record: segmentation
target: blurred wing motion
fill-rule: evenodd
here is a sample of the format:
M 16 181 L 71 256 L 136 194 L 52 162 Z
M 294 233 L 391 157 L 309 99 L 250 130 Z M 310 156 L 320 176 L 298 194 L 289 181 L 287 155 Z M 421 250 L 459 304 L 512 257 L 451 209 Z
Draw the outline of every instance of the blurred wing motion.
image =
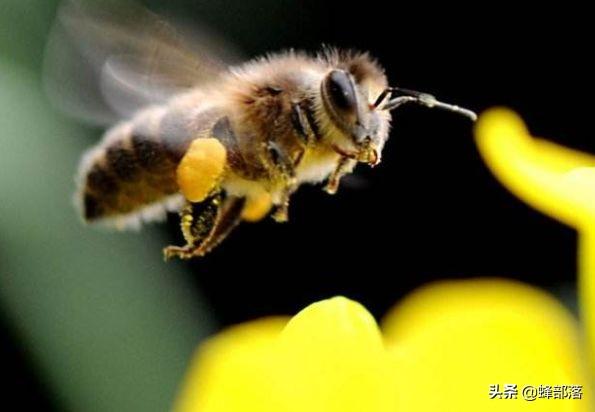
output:
M 196 29 L 184 30 L 178 25 L 175 29 L 164 20 L 136 3 L 106 1 L 97 3 L 69 0 L 61 5 L 47 46 L 44 66 L 44 85 L 50 98 L 57 107 L 68 114 L 88 122 L 101 125 L 109 125 L 123 118 L 127 118 L 146 105 L 163 103 L 175 94 L 213 80 L 232 63 L 236 62 L 229 47 L 216 40 L 212 34 L 198 33 Z M 221 57 L 215 58 L 214 48 Z M 222 49 L 226 51 L 225 56 L 221 54 Z

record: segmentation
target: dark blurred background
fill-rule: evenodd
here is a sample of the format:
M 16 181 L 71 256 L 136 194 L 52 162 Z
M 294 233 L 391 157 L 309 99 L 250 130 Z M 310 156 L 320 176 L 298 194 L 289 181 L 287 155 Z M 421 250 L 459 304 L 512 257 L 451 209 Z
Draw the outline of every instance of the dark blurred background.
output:
M 576 235 L 572 230 L 528 208 L 499 185 L 483 164 L 473 143 L 471 124 L 467 119 L 443 112 L 408 106 L 396 113 L 382 164 L 374 169 L 358 166 L 356 176 L 332 198 L 316 187 L 304 187 L 293 197 L 288 224 L 276 224 L 272 220 L 243 225 L 208 257 L 188 263 L 161 263 L 161 245 L 181 242 L 176 215 L 166 225 L 153 227 L 138 234 L 110 234 L 81 227 L 71 206 L 72 179 L 80 153 L 99 138 L 100 131 L 72 123 L 50 109 L 39 88 L 42 53 L 57 2 L 53 0 L 2 0 L 0 7 L 0 162 L 0 263 L 1 347 L 4 403 L 52 411 L 155 411 L 167 409 L 193 347 L 200 339 L 226 325 L 272 314 L 292 314 L 313 301 L 339 294 L 358 300 L 379 317 L 405 294 L 425 283 L 440 279 L 494 276 L 513 278 L 548 289 L 574 308 Z M 595 153 L 590 102 L 593 69 L 588 13 L 575 4 L 565 3 L 522 10 L 518 3 L 489 2 L 468 6 L 456 3 L 380 2 L 246 0 L 172 0 L 144 2 L 153 10 L 200 20 L 250 57 L 288 48 L 316 51 L 322 43 L 369 51 L 383 63 L 392 84 L 433 93 L 442 99 L 480 111 L 497 104 L 512 107 L 524 117 L 533 133 L 572 147 Z

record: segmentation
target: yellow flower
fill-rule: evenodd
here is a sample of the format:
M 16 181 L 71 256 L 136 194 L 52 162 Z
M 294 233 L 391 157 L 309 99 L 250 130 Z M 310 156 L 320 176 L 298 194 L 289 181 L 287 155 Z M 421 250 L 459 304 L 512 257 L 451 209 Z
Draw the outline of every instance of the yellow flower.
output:
M 510 411 L 588 411 L 589 394 L 583 367 L 576 321 L 557 301 L 538 289 L 516 282 L 493 279 L 443 282 L 429 285 L 414 293 L 390 311 L 383 324 L 388 347 L 396 357 L 395 373 L 400 380 L 396 390 L 400 401 L 397 411 L 425 412 Z M 523 400 L 523 390 L 529 386 L 538 390 L 539 386 L 582 385 L 584 396 L 582 400 L 537 399 L 533 401 Z M 516 384 L 517 399 L 498 399 L 498 391 L 505 398 L 505 384 Z M 500 385 L 494 393 L 495 399 L 490 399 L 489 390 L 491 385 Z
M 580 412 L 591 410 L 591 369 L 587 368 L 585 349 L 595 356 L 594 346 L 584 346 L 577 322 L 560 303 L 540 290 L 516 282 L 494 279 L 444 282 L 429 285 L 414 293 L 390 311 L 383 323 L 382 333 L 372 317 L 360 304 L 341 297 L 326 300 L 311 305 L 292 318 L 266 319 L 235 327 L 213 338 L 201 347 L 191 365 L 174 410 L 180 412 L 407 412 L 533 411 Z M 593 343 L 595 288 L 595 171 L 595 158 L 530 137 L 521 120 L 509 111 L 495 110 L 482 116 L 477 127 L 477 144 L 489 167 L 510 190 L 539 210 L 577 228 L 581 236 L 580 263 L 580 294 L 583 322 Z M 583 399 L 547 399 L 543 397 L 576 397 L 581 393 Z M 525 401 L 524 396 L 538 398 Z
M 544 140 L 532 137 L 520 118 L 512 112 L 505 109 L 494 109 L 482 115 L 477 125 L 476 142 L 485 161 L 498 179 L 516 195 L 538 210 L 575 228 L 579 233 L 579 301 L 581 309 L 581 318 L 587 334 L 589 356 L 593 373 L 595 354 L 595 156 L 572 150 Z
M 310 305 L 290 320 L 275 319 L 254 322 L 234 328 L 213 339 L 204 346 L 191 366 L 186 383 L 175 410 L 182 412 L 198 411 L 219 412 L 244 411 L 275 412 L 394 411 L 395 397 L 392 368 L 387 358 L 379 330 L 372 316 L 360 305 L 347 299 L 339 297 Z
M 587 400 L 537 400 L 531 403 L 521 399 L 489 399 L 490 384 L 517 383 L 520 398 L 522 385 L 585 385 L 579 364 L 580 358 L 575 321 L 554 299 L 535 289 L 516 283 L 500 280 L 446 282 L 430 286 L 414 294 L 393 310 L 385 322 L 383 338 L 372 316 L 358 303 L 339 297 L 312 304 L 288 321 L 284 319 L 263 320 L 232 328 L 204 344 L 194 360 L 175 408 L 175 412 L 295 412 L 476 411 L 524 410 L 529 407 L 537 411 L 587 411 Z

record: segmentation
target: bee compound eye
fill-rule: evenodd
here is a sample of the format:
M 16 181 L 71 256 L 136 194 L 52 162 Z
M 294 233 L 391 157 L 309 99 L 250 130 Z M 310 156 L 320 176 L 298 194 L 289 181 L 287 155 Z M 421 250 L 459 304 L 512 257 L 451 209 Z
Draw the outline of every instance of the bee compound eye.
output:
M 356 94 L 353 82 L 349 75 L 345 72 L 341 70 L 334 70 L 327 75 L 325 83 L 326 93 L 335 109 L 345 112 L 351 112 L 356 110 L 357 106 L 357 101 Z

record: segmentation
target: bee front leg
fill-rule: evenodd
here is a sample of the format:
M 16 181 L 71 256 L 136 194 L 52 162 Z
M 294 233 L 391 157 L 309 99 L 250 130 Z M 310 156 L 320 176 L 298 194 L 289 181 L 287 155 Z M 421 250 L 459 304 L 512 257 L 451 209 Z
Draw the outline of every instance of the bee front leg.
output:
M 330 194 L 334 194 L 337 192 L 340 182 L 341 178 L 345 175 L 351 172 L 355 166 L 357 162 L 356 160 L 346 157 L 341 157 L 338 162 L 336 168 L 330 176 L 324 188 L 325 191 Z
M 185 246 L 169 246 L 164 249 L 164 259 L 168 260 L 174 257 L 185 259 L 203 256 L 210 251 L 222 241 L 241 220 L 241 214 L 244 207 L 245 199 L 231 196 L 225 198 L 221 192 L 217 192 L 201 202 L 197 203 L 188 202 L 180 213 L 182 233 L 186 242 Z

